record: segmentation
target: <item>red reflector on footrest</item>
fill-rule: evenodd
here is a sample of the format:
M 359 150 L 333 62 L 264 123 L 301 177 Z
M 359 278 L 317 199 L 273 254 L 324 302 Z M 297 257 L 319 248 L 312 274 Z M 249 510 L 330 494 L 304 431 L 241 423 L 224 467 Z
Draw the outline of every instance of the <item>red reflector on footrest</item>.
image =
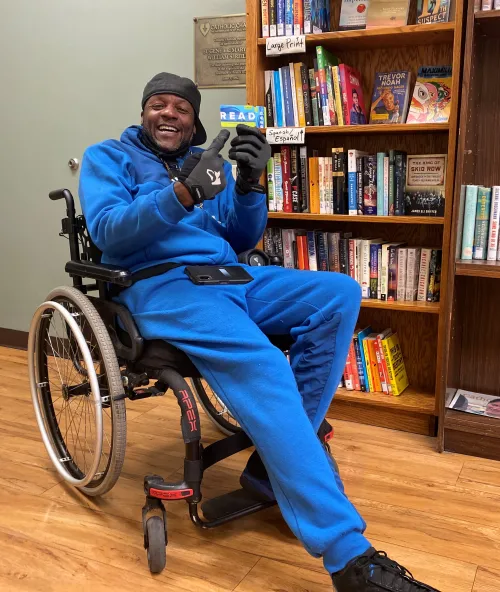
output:
M 172 491 L 165 490 L 161 490 L 152 488 L 148 491 L 150 496 L 155 498 L 169 500 L 176 500 L 183 499 L 189 497 L 193 495 L 193 489 L 171 490 Z
M 333 439 L 334 435 L 334 431 L 333 429 L 328 433 L 326 434 L 324 438 L 324 442 L 326 443 Z

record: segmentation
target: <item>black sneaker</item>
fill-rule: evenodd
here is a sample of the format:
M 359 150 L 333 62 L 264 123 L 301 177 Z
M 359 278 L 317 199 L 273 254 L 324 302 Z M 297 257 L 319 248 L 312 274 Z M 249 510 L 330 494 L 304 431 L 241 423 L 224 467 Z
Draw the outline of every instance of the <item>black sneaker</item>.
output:
M 378 592 L 382 591 L 397 592 L 440 592 L 436 589 L 415 580 L 410 572 L 405 568 L 389 558 L 386 553 L 370 548 L 367 552 L 353 559 L 343 570 L 332 575 L 335 591 L 340 592 Z

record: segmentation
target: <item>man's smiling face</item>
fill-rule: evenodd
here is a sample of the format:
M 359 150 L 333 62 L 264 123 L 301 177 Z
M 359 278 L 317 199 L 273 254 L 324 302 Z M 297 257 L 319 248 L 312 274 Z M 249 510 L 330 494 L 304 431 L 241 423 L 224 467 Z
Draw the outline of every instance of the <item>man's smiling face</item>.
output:
M 195 131 L 194 123 L 195 119 L 194 109 L 190 103 L 184 99 L 172 94 L 153 95 L 145 104 L 142 116 L 142 123 L 145 131 L 160 148 L 165 151 L 174 151 L 178 149 L 183 145 L 189 145 Z

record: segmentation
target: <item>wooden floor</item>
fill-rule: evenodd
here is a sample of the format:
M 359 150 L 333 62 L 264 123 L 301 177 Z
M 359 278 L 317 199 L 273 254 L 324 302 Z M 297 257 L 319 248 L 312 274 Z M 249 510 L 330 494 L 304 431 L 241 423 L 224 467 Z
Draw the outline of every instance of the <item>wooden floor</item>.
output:
M 88 499 L 61 483 L 49 462 L 35 422 L 28 387 L 26 353 L 0 347 L 0 591 L 127 591 L 226 592 L 330 592 L 333 586 L 320 561 L 310 557 L 291 534 L 276 507 L 210 532 L 200 532 L 190 523 L 184 502 L 171 502 L 167 506 L 170 543 L 167 550 L 167 568 L 160 576 L 150 576 L 142 543 L 141 507 L 143 503 L 142 478 L 149 471 L 172 477 L 183 467 L 183 446 L 179 436 L 178 407 L 172 396 L 129 404 L 127 457 L 121 480 L 103 499 Z M 498 592 L 500 588 L 500 463 L 435 452 L 432 438 L 337 421 L 333 449 L 345 481 L 347 493 L 368 523 L 367 535 L 375 545 L 409 568 L 415 576 L 445 592 Z M 249 453 L 241 453 L 206 472 L 204 490 L 206 498 L 238 487 L 238 477 Z M 206 443 L 219 437 L 205 419 L 203 426 Z

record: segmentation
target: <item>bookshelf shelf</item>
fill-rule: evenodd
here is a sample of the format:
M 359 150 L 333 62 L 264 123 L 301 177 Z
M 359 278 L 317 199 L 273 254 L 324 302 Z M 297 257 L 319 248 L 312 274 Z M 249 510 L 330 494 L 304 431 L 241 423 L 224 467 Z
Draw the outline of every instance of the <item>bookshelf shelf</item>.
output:
M 460 260 L 456 262 L 456 275 L 477 277 L 496 278 L 500 278 L 500 261 L 468 260 L 464 261 Z
M 333 126 L 306 126 L 305 131 L 306 135 L 344 134 L 342 135 L 351 134 L 361 135 L 370 134 L 409 134 L 432 133 L 448 133 L 451 126 L 447 123 L 439 123 L 437 124 L 390 124 Z
M 447 278 L 449 273 L 457 131 L 462 69 L 464 0 L 453 0 L 452 22 L 426 25 L 411 24 L 399 27 L 387 27 L 370 30 L 338 31 L 342 3 L 330 0 L 331 15 L 330 32 L 306 36 L 306 49 L 305 53 L 266 57 L 266 39 L 262 39 L 261 0 L 246 0 L 247 28 L 247 105 L 266 105 L 265 72 L 291 63 L 303 62 L 311 69 L 319 45 L 330 51 L 342 62 L 361 72 L 365 106 L 372 94 L 377 72 L 410 70 L 413 81 L 420 67 L 425 65 L 452 66 L 451 94 L 452 98 L 449 122 L 442 124 L 397 124 L 338 126 L 306 126 L 304 140 L 309 158 L 315 153 L 319 156 L 329 155 L 333 147 L 358 150 L 370 154 L 392 150 L 400 150 L 409 154 L 447 154 L 445 212 L 443 217 L 403 216 L 358 216 L 273 212 L 268 213 L 268 228 L 295 228 L 320 229 L 326 232 L 352 231 L 353 237 L 378 237 L 387 242 L 397 242 L 442 249 L 441 303 L 409 302 L 391 302 L 363 299 L 358 323 L 377 332 L 389 327 L 399 335 L 410 385 L 415 385 L 398 398 L 379 393 L 369 394 L 339 390 L 331 409 L 330 417 L 435 436 L 438 416 L 445 385 L 444 375 L 446 360 L 445 338 L 449 322 Z M 412 2 L 410 13 L 411 23 L 416 21 L 416 3 Z
M 476 12 L 474 16 L 475 20 L 475 24 L 479 27 L 479 32 L 485 35 L 493 37 L 500 37 L 500 10 L 494 10 L 490 11 L 482 11 Z
M 357 50 L 376 49 L 444 43 L 452 43 L 454 34 L 455 22 L 448 23 L 423 25 L 411 25 L 396 27 L 386 27 L 378 29 L 366 30 L 339 31 L 326 33 L 306 35 L 306 45 L 322 45 L 331 50 L 353 49 Z M 259 38 L 258 45 L 265 47 L 267 39 Z
M 362 215 L 354 216 L 334 214 L 319 214 L 297 213 L 273 212 L 269 212 L 267 216 L 271 219 L 275 219 L 305 221 L 328 221 L 370 223 L 402 224 L 415 225 L 444 225 L 444 218 L 440 217 L 400 216 L 376 216 Z

